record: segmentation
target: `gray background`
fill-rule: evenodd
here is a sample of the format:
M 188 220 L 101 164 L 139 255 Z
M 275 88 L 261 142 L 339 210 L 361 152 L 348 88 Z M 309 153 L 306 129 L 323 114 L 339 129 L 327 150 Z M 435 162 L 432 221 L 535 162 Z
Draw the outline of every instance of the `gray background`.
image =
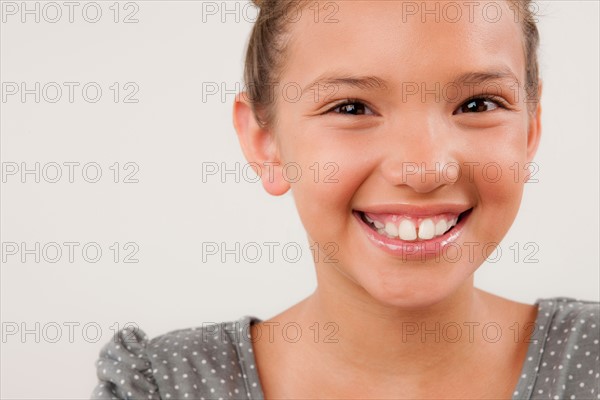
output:
M 51 87 L 38 104 L 30 94 L 23 103 L 18 96 L 9 96 L 1 105 L 1 158 L 5 169 L 12 163 L 45 166 L 48 179 L 54 176 L 53 162 L 62 165 L 63 178 L 57 183 L 7 176 L 1 191 L 1 241 L 31 248 L 36 244 L 78 242 L 72 263 L 63 244 L 61 259 L 54 263 L 51 245 L 38 264 L 30 254 L 25 261 L 4 251 L 1 272 L 1 317 L 2 321 L 1 398 L 87 398 L 96 382 L 94 362 L 101 347 L 123 323 L 135 323 L 152 337 L 171 330 L 237 318 L 247 313 L 267 319 L 311 293 L 316 283 L 310 252 L 290 194 L 271 198 L 258 184 L 227 174 L 224 184 L 218 175 L 202 178 L 202 170 L 213 163 L 244 167 L 231 119 L 233 93 L 202 98 L 202 84 L 213 82 L 233 91 L 242 81 L 243 53 L 256 11 L 245 3 L 226 2 L 229 10 L 238 7 L 239 13 L 208 15 L 206 1 L 139 1 L 118 3 L 120 12 L 116 23 L 113 2 L 98 2 L 103 14 L 97 23 L 88 22 L 82 17 L 83 1 L 74 11 L 72 24 L 66 6 L 57 24 L 29 16 L 24 24 L 18 15 L 3 14 L 1 32 L 1 82 L 60 83 L 64 93 L 57 103 L 45 101 L 55 95 Z M 476 274 L 476 285 L 497 294 L 532 304 L 537 297 L 566 296 L 599 300 L 598 167 L 598 48 L 598 1 L 554 1 L 540 3 L 541 69 L 544 80 L 542 141 L 537 158 L 539 183 L 528 183 L 519 216 L 501 246 L 503 253 L 497 262 L 484 264 Z M 237 263 L 231 255 L 223 264 L 217 255 L 202 260 L 202 242 L 225 242 L 228 248 L 253 242 L 262 245 L 262 257 L 253 263 L 253 248 Z M 81 166 L 95 161 L 103 173 L 97 184 L 84 181 Z M 84 100 L 81 87 L 95 81 L 103 91 L 97 103 Z M 85 261 L 81 249 L 87 243 L 97 243 L 103 254 L 98 262 Z M 80 162 L 72 183 L 68 181 L 66 162 Z M 79 82 L 71 104 L 65 82 Z M 270 260 L 264 242 L 279 242 Z M 117 81 L 121 94 L 116 104 L 110 87 Z M 133 86 L 139 89 L 132 104 L 124 101 Z M 140 167 L 133 177 L 138 183 L 123 182 L 134 166 Z M 125 262 L 125 256 L 137 248 L 136 263 Z M 119 162 L 119 183 L 114 183 L 114 163 Z M 116 262 L 111 247 L 116 241 L 120 250 Z M 53 19 L 56 12 L 46 5 L 47 19 Z M 138 23 L 122 22 L 132 12 Z M 526 255 L 537 249 L 533 262 L 526 262 Z M 94 19 L 94 8 L 88 5 L 86 17 Z M 297 259 L 293 248 L 301 246 L 303 255 Z M 521 249 L 515 261 L 514 245 Z M 84 177 L 94 178 L 93 168 Z

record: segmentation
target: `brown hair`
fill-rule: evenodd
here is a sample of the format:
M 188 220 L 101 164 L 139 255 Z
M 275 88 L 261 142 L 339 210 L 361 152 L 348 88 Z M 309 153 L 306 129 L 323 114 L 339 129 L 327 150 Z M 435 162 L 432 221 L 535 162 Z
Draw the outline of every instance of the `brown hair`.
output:
M 273 87 L 274 83 L 278 82 L 284 66 L 285 52 L 290 39 L 288 25 L 294 15 L 307 4 L 309 0 L 251 0 L 261 9 L 252 31 L 248 45 L 245 62 L 244 77 L 247 95 L 252 103 L 253 110 L 259 124 L 264 127 L 273 123 L 276 117 L 274 108 Z M 527 94 L 529 113 L 535 112 L 535 104 L 539 101 L 538 94 L 538 87 L 539 73 L 538 60 L 539 34 L 536 23 L 536 15 L 532 9 L 534 0 L 508 0 L 514 5 L 513 10 L 516 18 L 522 22 L 523 42 L 523 47 L 526 63 L 526 82 L 525 86 Z

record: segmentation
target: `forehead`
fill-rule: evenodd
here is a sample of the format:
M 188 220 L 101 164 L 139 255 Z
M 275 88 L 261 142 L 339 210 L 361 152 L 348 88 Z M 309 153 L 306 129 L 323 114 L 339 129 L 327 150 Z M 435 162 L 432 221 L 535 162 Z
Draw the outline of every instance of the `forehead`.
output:
M 479 1 L 459 2 L 453 1 L 346 0 L 340 1 L 319 2 L 319 10 L 313 5 L 303 9 L 299 20 L 290 24 L 290 39 L 284 67 L 284 77 L 302 83 L 317 75 L 329 71 L 342 71 L 380 76 L 391 82 L 410 81 L 444 81 L 447 77 L 474 70 L 487 69 L 507 66 L 521 82 L 525 76 L 525 59 L 523 51 L 523 36 L 518 14 L 510 1 Z

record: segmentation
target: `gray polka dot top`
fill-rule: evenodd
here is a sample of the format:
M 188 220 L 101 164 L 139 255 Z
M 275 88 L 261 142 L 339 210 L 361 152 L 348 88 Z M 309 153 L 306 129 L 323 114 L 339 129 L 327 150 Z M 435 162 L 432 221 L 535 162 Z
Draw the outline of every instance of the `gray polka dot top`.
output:
M 170 332 L 149 340 L 141 329 L 124 329 L 102 348 L 96 365 L 99 382 L 92 394 L 92 399 L 192 399 L 196 400 L 223 399 L 264 399 L 255 364 L 249 326 L 261 320 L 252 316 L 244 316 L 237 320 Z M 600 303 L 563 297 L 536 300 L 539 310 L 521 375 L 513 394 L 513 400 L 522 399 L 600 399 Z

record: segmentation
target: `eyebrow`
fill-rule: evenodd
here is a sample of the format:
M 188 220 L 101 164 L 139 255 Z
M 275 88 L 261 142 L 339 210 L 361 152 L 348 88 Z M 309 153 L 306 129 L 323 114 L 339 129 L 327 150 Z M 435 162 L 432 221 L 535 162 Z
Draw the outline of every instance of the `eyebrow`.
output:
M 301 96 L 304 96 L 306 92 L 317 86 L 335 86 L 333 87 L 346 86 L 361 89 L 387 89 L 388 86 L 385 80 L 375 76 L 352 76 L 348 75 L 344 76 L 340 76 L 333 74 L 325 73 L 307 85 L 302 89 Z
M 301 93 L 302 96 L 313 87 L 318 86 L 346 86 L 361 89 L 375 89 L 384 90 L 389 87 L 389 83 L 385 80 L 376 76 L 337 75 L 330 73 L 325 73 L 304 87 Z M 458 85 L 471 84 L 481 84 L 492 81 L 502 81 L 519 82 L 516 76 L 508 66 L 501 66 L 493 69 L 478 71 L 472 71 L 460 74 L 447 83 L 454 83 Z
M 472 83 L 480 84 L 495 80 L 515 82 L 519 82 L 516 76 L 511 69 L 505 66 L 499 67 L 501 68 L 491 70 L 483 71 L 468 72 L 455 77 L 455 79 L 450 81 L 451 82 L 461 85 L 461 84 Z

